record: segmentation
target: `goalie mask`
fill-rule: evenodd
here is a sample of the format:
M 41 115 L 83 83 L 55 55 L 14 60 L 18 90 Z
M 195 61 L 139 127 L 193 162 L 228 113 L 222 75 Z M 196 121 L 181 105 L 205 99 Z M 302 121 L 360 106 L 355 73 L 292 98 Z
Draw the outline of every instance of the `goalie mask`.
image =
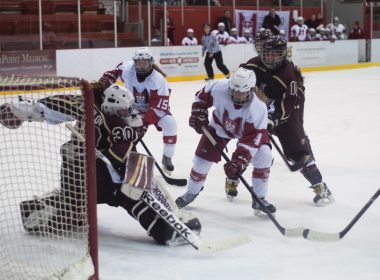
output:
M 232 100 L 235 105 L 245 105 L 251 102 L 255 90 L 256 78 L 255 73 L 251 70 L 243 68 L 238 68 L 234 75 L 230 78 L 229 83 L 230 95 Z
M 254 46 L 258 55 L 262 54 L 264 41 L 268 39 L 273 37 L 273 35 L 270 29 L 266 29 L 262 28 L 255 36 L 254 41 Z
M 151 52 L 148 47 L 144 47 L 136 50 L 134 56 L 133 55 L 133 60 L 135 64 L 135 67 L 137 75 L 141 77 L 147 77 L 153 70 L 153 66 L 154 60 Z
M 103 92 L 103 101 L 101 107 L 101 111 L 106 115 L 119 117 L 127 121 L 128 125 L 135 127 L 143 125 L 141 117 L 138 112 L 134 107 L 134 102 L 135 100 L 133 95 L 128 89 L 123 86 L 117 84 L 113 84 Z
M 272 70 L 278 68 L 282 63 L 286 57 L 287 53 L 287 43 L 285 39 L 280 36 L 274 36 L 271 38 L 267 39 L 264 43 L 263 47 L 263 51 L 260 55 L 262 61 L 267 68 Z

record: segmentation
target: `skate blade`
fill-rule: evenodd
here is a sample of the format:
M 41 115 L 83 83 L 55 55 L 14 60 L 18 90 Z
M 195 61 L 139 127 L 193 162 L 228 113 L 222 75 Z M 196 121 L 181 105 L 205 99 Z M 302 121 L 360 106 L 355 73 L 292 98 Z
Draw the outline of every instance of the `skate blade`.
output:
M 233 196 L 226 194 L 227 199 L 229 202 L 233 202 L 236 198 L 236 196 Z
M 254 209 L 254 215 L 261 218 L 267 218 L 268 216 L 266 213 L 260 210 Z M 271 213 L 272 216 L 275 217 L 276 217 L 275 213 Z
M 319 200 L 314 204 L 319 207 L 323 207 L 327 205 L 335 202 L 335 199 L 331 196 L 327 197 L 329 198 L 324 198 Z

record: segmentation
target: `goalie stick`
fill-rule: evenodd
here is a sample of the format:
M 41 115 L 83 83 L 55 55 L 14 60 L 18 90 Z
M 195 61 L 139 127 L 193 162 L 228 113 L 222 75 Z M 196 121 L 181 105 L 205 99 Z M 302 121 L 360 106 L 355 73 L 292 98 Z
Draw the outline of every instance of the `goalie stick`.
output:
M 188 185 L 187 184 L 187 180 L 185 179 L 179 179 L 168 177 L 164 172 L 160 166 L 155 159 L 155 165 L 158 170 L 166 182 L 171 185 L 184 186 Z M 152 154 L 142 139 L 140 139 L 140 142 L 143 147 L 150 157 L 154 158 Z
M 267 208 L 261 201 L 253 191 L 242 175 L 239 175 L 239 178 L 246 188 L 251 194 L 258 202 L 263 209 L 265 209 L 265 212 L 270 219 L 281 233 L 282 234 L 287 237 L 301 237 L 304 231 L 304 227 L 292 228 L 291 229 L 285 228 L 279 224 L 279 223 L 274 216 L 274 215 L 269 212 Z M 217 149 L 226 162 L 231 162 L 227 155 L 223 152 L 223 150 L 216 141 L 210 133 L 206 127 L 202 126 L 201 128 L 203 132 L 216 149 Z
M 277 151 L 280 155 L 283 160 L 290 170 L 292 172 L 300 170 L 303 166 L 305 162 L 304 158 L 303 158 L 299 161 L 292 164 L 288 161 L 276 141 L 271 134 L 268 134 L 271 142 L 275 147 Z
M 244 234 L 239 234 L 231 236 L 221 240 L 211 240 L 209 241 L 201 239 L 193 232 L 175 215 L 176 211 L 171 212 L 165 208 L 160 201 L 151 194 L 145 191 L 144 191 L 141 198 L 148 207 L 155 211 L 155 213 L 161 217 L 169 226 L 181 236 L 194 248 L 199 251 L 210 252 L 223 251 L 238 246 L 243 245 L 251 241 L 248 235 Z M 96 156 L 117 173 L 109 160 L 102 152 L 95 148 Z M 84 137 L 70 124 L 66 122 L 65 126 L 81 141 L 85 141 Z M 163 188 L 166 195 L 172 200 L 167 190 Z
M 380 194 L 380 187 L 371 198 L 363 207 L 357 214 L 343 230 L 337 233 L 327 233 L 314 230 L 310 229 L 305 229 L 303 233 L 303 237 L 306 239 L 311 241 L 315 241 L 328 242 L 341 240 L 350 230 L 357 222 L 372 204 L 379 196 Z

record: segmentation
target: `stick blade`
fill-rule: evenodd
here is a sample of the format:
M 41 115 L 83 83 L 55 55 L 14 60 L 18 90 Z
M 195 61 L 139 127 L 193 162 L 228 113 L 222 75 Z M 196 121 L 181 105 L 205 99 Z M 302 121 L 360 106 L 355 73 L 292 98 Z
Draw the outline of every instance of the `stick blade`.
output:
M 296 227 L 298 228 L 285 229 L 284 234 L 287 237 L 302 237 L 305 229 L 304 227 Z
M 310 241 L 325 242 L 332 242 L 337 241 L 341 239 L 341 237 L 339 233 L 327 233 L 314 230 L 310 229 L 305 229 L 303 233 L 303 237 L 306 239 Z
M 244 234 L 239 234 L 224 239 L 218 240 L 213 241 L 215 240 L 206 241 L 208 240 L 203 240 L 198 248 L 198 251 L 203 252 L 216 252 L 223 251 L 239 246 L 249 243 L 251 239 L 248 235 Z

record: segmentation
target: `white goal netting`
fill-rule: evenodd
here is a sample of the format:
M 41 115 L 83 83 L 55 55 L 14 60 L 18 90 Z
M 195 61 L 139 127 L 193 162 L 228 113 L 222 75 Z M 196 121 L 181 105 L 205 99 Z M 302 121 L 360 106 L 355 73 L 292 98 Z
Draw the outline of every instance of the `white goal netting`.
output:
M 88 279 L 94 273 L 89 251 L 88 194 L 86 143 L 73 138 L 65 125 L 68 123 L 77 128 L 86 138 L 84 91 L 80 80 L 65 78 L 31 78 L 8 76 L 0 76 L 0 212 L 0 279 Z M 32 120 L 21 122 L 14 118 L 16 109 L 25 110 L 32 107 L 34 115 L 29 118 Z M 44 115 L 43 106 L 51 108 L 58 114 Z M 19 107 L 26 102 L 30 102 L 24 107 Z M 50 124 L 45 120 L 50 119 Z

